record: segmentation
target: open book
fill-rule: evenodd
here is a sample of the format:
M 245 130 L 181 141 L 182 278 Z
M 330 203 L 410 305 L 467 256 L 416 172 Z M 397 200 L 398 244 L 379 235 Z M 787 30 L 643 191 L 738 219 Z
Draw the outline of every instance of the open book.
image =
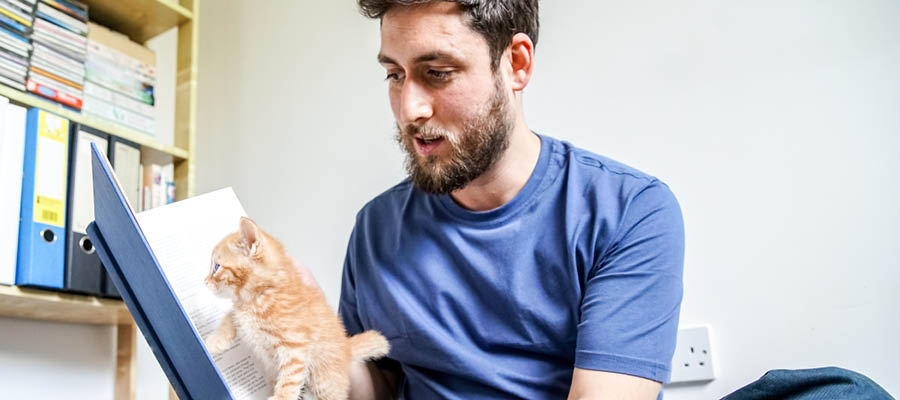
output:
M 92 143 L 95 219 L 88 231 L 109 274 L 180 399 L 265 399 L 272 394 L 272 386 L 261 361 L 237 338 L 231 348 L 213 358 L 205 349 L 201 339 L 214 331 L 218 323 L 231 308 L 230 301 L 215 297 L 203 282 L 209 270 L 212 249 L 222 238 L 238 229 L 240 217 L 246 214 L 231 188 L 217 191 L 140 213 L 135 215 L 124 196 L 108 161 Z

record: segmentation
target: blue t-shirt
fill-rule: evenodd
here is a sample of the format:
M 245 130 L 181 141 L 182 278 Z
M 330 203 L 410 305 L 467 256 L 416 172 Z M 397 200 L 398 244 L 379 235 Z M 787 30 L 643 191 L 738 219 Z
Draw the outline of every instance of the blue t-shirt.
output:
M 633 375 L 666 383 L 674 350 L 682 292 L 684 235 L 681 211 L 675 198 L 665 183 L 627 166 L 546 136 L 541 136 L 541 152 L 535 168 L 524 188 L 507 204 L 487 212 L 472 212 L 461 207 L 448 195 L 432 195 L 416 190 L 408 179 L 372 200 L 359 212 L 346 255 L 339 312 L 349 334 L 374 329 L 384 334 L 392 346 L 389 357 L 399 363 L 405 376 L 401 391 L 405 399 L 554 399 L 567 397 L 574 367 Z

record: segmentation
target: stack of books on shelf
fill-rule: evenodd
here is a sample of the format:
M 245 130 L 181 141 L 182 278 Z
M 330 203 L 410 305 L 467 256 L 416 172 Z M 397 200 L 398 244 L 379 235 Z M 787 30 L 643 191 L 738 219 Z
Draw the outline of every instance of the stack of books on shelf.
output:
M 155 135 L 155 117 L 154 96 L 156 56 L 153 51 L 137 43 L 133 42 L 126 36 L 90 22 L 89 27 L 86 69 L 85 98 L 83 110 L 86 114 L 94 115 L 151 135 Z
M 143 185 L 141 191 L 142 200 L 140 205 L 136 210 L 142 211 L 151 209 L 175 202 L 176 189 L 174 181 L 174 164 L 170 162 L 165 164 L 161 164 L 151 161 L 144 161 L 141 166 L 142 181 Z
M 85 72 L 84 65 L 87 55 L 88 12 L 87 6 L 74 0 L 38 0 L 34 10 L 35 16 L 31 38 L 33 46 L 26 85 L 27 90 L 77 110 L 82 108 Z
M 36 0 L 0 0 L 0 84 L 12 87 L 24 92 L 28 67 L 28 59 L 32 46 L 30 38 L 34 19 L 33 11 Z

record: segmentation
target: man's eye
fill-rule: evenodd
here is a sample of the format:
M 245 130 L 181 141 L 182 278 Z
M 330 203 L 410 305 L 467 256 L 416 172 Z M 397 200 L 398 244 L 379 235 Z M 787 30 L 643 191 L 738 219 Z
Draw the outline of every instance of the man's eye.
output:
M 400 75 L 397 73 L 391 73 L 387 75 L 385 79 L 387 81 L 394 82 L 400 80 Z
M 452 71 L 451 71 L 429 70 L 428 73 L 431 77 L 437 80 L 441 80 L 442 81 L 448 79 L 452 73 Z

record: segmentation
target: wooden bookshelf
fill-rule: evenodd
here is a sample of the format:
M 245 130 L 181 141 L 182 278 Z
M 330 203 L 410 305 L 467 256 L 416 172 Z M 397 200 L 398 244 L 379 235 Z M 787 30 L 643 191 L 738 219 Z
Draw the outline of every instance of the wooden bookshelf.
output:
M 134 41 L 142 43 L 175 27 L 179 27 L 177 51 L 174 146 L 161 143 L 152 136 L 110 121 L 78 112 L 37 96 L 0 85 L 0 95 L 9 98 L 12 103 L 47 110 L 75 122 L 87 125 L 142 145 L 142 150 L 161 156 L 169 155 L 173 157 L 175 169 L 176 199 L 181 200 L 192 196 L 195 189 L 196 117 L 198 42 L 198 20 L 199 0 L 80 0 L 88 5 L 91 20 L 128 36 Z M 116 361 L 114 396 L 115 400 L 134 400 L 135 394 L 137 329 L 127 309 L 122 301 L 36 289 L 0 285 L 0 317 L 21 318 L 69 323 L 109 325 L 117 327 L 115 356 Z
M 134 323 L 127 309 L 122 301 L 35 289 L 0 285 L 0 316 L 83 324 L 124 325 Z
M 91 20 L 128 36 L 134 41 L 142 43 L 176 26 L 180 26 L 192 20 L 194 14 L 191 10 L 174 1 L 160 0 L 95 0 L 93 1 L 84 1 L 90 5 L 89 13 Z

